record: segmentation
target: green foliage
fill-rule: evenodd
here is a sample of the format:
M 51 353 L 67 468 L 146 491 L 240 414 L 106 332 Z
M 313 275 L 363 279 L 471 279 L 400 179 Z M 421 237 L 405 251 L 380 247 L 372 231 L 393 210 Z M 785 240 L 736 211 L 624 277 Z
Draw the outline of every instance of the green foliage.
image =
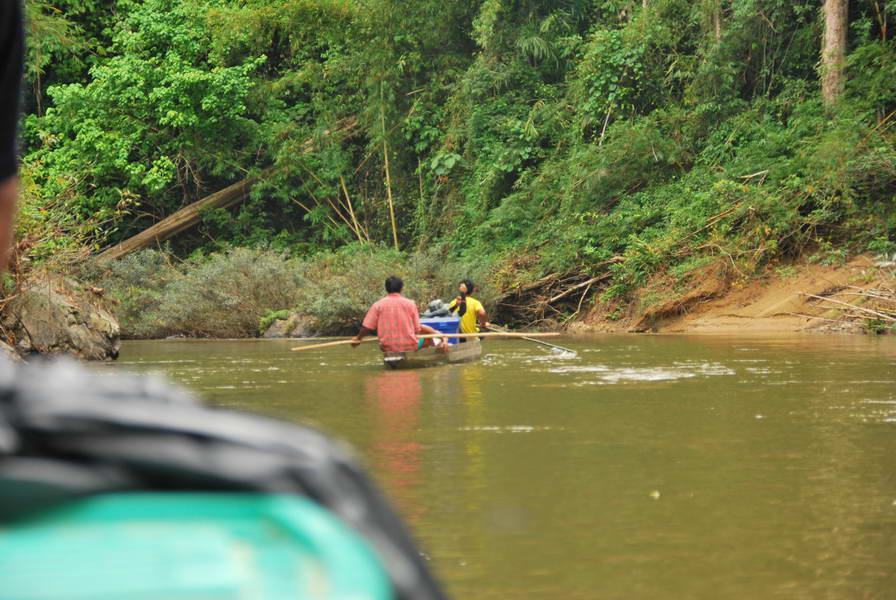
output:
M 796 268 L 792 265 L 783 265 L 776 268 L 775 271 L 778 276 L 783 279 L 789 279 L 794 278 L 798 276 L 798 272 Z
M 896 332 L 896 328 L 893 323 L 882 319 L 867 319 L 863 321 L 862 327 L 867 333 L 879 335 Z
M 611 273 L 600 292 L 606 299 L 623 299 L 658 274 L 668 273 L 681 282 L 704 265 L 719 264 L 721 273 L 745 278 L 803 254 L 834 264 L 856 251 L 892 252 L 896 233 L 895 2 L 851 4 L 846 93 L 836 108 L 821 104 L 817 70 L 822 25 L 816 2 L 776 0 L 713 1 L 535 0 L 204 0 L 196 3 L 118 0 L 107 14 L 98 17 L 95 0 L 64 0 L 58 13 L 39 0 L 28 5 L 40 34 L 31 69 L 54 83 L 47 92 L 54 106 L 26 120 L 34 189 L 26 217 L 34 230 L 44 209 L 57 231 L 84 231 L 62 240 L 68 247 L 124 237 L 181 206 L 248 174 L 264 173 L 251 198 L 236 209 L 208 211 L 198 233 L 178 239 L 178 250 L 224 251 L 235 246 L 266 248 L 301 258 L 302 302 L 326 332 L 353 328 L 391 270 L 406 270 L 409 281 L 447 282 L 472 270 L 499 283 L 558 272 Z M 391 241 L 391 207 L 395 211 L 401 248 L 427 248 L 403 255 L 371 247 Z M 360 123 L 348 138 L 332 134 L 349 116 Z M 55 251 L 43 234 L 35 252 L 46 257 Z M 97 49 L 79 66 L 73 48 Z M 518 270 L 498 268 L 521 257 L 529 261 Z M 246 324 L 277 308 L 261 304 Z M 410 290 L 422 298 L 438 293 L 435 287 Z M 176 272 L 206 273 L 197 262 Z
M 122 218 L 121 212 L 79 218 L 68 209 L 69 193 L 47 197 L 35 181 L 32 167 L 26 163 L 19 169 L 19 185 L 18 213 L 15 224 L 15 232 L 19 248 L 23 253 L 22 258 L 16 266 L 19 271 L 39 266 L 55 270 L 66 269 L 82 261 L 106 241 L 105 231 L 117 219 Z
M 239 248 L 209 255 L 198 254 L 181 263 L 167 253 L 146 249 L 103 267 L 95 266 L 84 274 L 91 282 L 106 289 L 116 303 L 114 309 L 125 337 L 154 338 L 173 335 L 227 337 L 253 337 L 267 329 L 274 320 L 285 317 L 293 310 L 308 317 L 313 328 L 325 334 L 353 333 L 371 304 L 384 295 L 385 278 L 396 273 L 405 280 L 404 295 L 415 300 L 421 310 L 434 298 L 452 299 L 459 280 L 471 278 L 479 284 L 476 297 L 491 307 L 496 297 L 496 290 L 488 281 L 484 271 L 450 259 L 444 249 L 434 249 L 406 254 L 375 246 L 353 245 L 304 260 L 291 259 L 278 252 Z
M 25 18 L 28 24 L 29 34 L 29 41 L 25 63 L 25 77 L 36 83 L 42 76 L 46 76 L 48 67 L 56 61 L 74 57 L 86 49 L 88 43 L 82 36 L 84 30 L 67 15 L 44 0 L 27 0 L 25 4 Z
M 708 256 L 694 255 L 674 266 L 670 269 L 670 273 L 680 281 L 684 280 L 687 276 L 694 272 L 698 271 L 714 262 L 715 258 Z
M 84 274 L 88 280 L 105 289 L 114 302 L 114 313 L 119 322 L 124 337 L 137 338 L 161 338 L 176 333 L 166 322 L 160 308 L 165 298 L 168 286 L 174 279 L 182 276 L 181 272 L 170 263 L 168 257 L 156 250 L 146 250 L 123 257 L 104 268 L 93 267 Z
M 819 247 L 817 251 L 808 257 L 808 260 L 825 266 L 830 266 L 841 265 L 845 263 L 847 256 L 846 250 L 842 248 L 835 248 L 829 240 L 818 239 Z
M 94 275 L 93 281 L 108 290 L 118 302 L 115 312 L 122 326 L 123 334 L 129 337 L 162 337 L 173 335 L 228 337 L 252 337 L 257 335 L 260 320 L 274 311 L 288 309 L 296 303 L 302 265 L 275 252 L 241 249 L 236 249 L 229 252 L 197 257 L 180 264 L 173 264 L 169 256 L 153 250 L 147 250 L 128 256 L 111 264 L 107 272 Z
M 26 24 L 27 52 L 25 63 L 25 77 L 30 89 L 25 95 L 25 106 L 32 112 L 42 115 L 47 105 L 46 92 L 48 86 L 67 83 L 86 83 L 89 69 L 106 55 L 110 40 L 109 36 L 111 27 L 115 20 L 126 14 L 131 5 L 129 0 L 108 2 L 101 0 L 25 0 L 24 4 Z
M 258 335 L 263 335 L 274 322 L 281 319 L 286 319 L 290 316 L 290 311 L 282 308 L 282 310 L 270 311 L 259 319 Z
M 68 207 L 75 215 L 110 217 L 114 212 L 140 205 L 142 210 L 157 213 L 169 211 L 185 198 L 198 199 L 202 177 L 233 176 L 232 154 L 252 136 L 253 124 L 245 115 L 251 73 L 263 62 L 255 57 L 233 66 L 213 64 L 208 59 L 209 32 L 199 26 L 205 5 L 164 0 L 152 0 L 134 9 L 114 36 L 113 49 L 116 55 L 92 68 L 90 83 L 53 86 L 47 91 L 54 103 L 44 117 L 27 119 L 27 132 L 36 148 L 28 157 L 47 197 L 69 193 Z
M 184 277 L 175 278 L 168 284 L 164 300 L 158 309 L 172 329 L 188 335 L 223 337 L 250 337 L 257 334 L 259 320 L 271 310 L 283 310 L 295 304 L 300 272 L 296 264 L 275 252 L 237 249 L 226 253 L 215 254 L 183 267 Z

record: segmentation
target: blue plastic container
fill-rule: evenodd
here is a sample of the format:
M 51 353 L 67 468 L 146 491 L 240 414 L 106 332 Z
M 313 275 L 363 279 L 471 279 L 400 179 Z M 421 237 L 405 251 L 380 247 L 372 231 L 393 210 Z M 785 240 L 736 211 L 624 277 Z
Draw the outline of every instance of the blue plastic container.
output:
M 439 317 L 421 318 L 420 323 L 431 327 L 441 333 L 449 334 L 454 333 L 459 333 L 460 322 L 460 318 L 455 316 L 451 316 L 447 317 Z M 460 340 L 457 338 L 448 338 L 449 344 L 457 344 Z

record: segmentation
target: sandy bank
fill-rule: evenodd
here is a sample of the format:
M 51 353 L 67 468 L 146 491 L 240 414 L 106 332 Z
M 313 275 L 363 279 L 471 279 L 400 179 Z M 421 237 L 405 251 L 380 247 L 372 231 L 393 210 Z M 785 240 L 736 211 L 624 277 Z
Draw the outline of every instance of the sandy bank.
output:
M 582 322 L 573 327 L 570 331 L 616 331 L 670 333 L 744 334 L 768 334 L 807 331 L 862 332 L 862 320 L 845 318 L 844 311 L 832 302 L 811 297 L 822 296 L 862 305 L 862 298 L 835 294 L 850 293 L 854 288 L 871 289 L 882 285 L 892 289 L 896 287 L 892 269 L 877 268 L 873 257 L 861 255 L 840 266 L 825 266 L 805 263 L 771 271 L 763 277 L 744 283 L 729 284 L 718 278 L 708 275 L 694 283 L 685 293 L 672 294 L 669 299 L 656 303 L 642 311 L 633 311 L 624 317 L 613 320 L 605 307 L 598 307 Z

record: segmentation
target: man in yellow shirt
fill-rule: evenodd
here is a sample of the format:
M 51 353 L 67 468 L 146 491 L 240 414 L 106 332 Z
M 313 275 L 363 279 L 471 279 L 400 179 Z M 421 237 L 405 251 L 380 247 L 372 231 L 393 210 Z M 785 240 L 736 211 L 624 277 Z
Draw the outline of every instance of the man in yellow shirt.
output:
M 464 280 L 459 283 L 458 289 L 459 295 L 449 305 L 449 310 L 460 317 L 460 333 L 476 333 L 487 328 L 489 324 L 486 319 L 486 312 L 482 304 L 477 300 L 471 296 L 475 288 L 474 283 L 469 280 Z M 477 328 L 477 321 L 479 325 Z

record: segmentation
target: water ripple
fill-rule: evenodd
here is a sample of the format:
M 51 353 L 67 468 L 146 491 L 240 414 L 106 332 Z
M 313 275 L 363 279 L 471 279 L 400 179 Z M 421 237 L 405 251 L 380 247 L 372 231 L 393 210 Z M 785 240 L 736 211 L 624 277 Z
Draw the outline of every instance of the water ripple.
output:
M 719 363 L 703 363 L 681 362 L 669 367 L 631 367 L 623 368 L 600 365 L 563 366 L 550 369 L 547 371 L 554 374 L 595 374 L 598 379 L 580 378 L 578 385 L 601 384 L 610 384 L 623 382 L 654 381 L 669 381 L 706 376 L 735 375 L 735 371 Z
M 458 428 L 459 431 L 479 432 L 498 433 L 528 433 L 540 431 L 549 431 L 556 428 L 548 426 L 510 425 L 508 426 L 467 426 Z

